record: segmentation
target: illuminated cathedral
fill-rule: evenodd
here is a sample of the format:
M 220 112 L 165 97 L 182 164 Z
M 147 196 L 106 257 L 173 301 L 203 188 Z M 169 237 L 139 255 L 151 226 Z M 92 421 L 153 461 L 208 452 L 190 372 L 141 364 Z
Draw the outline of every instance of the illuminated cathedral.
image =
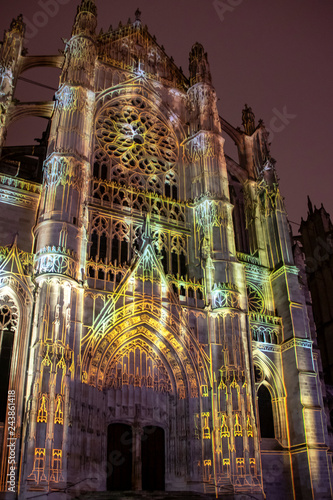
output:
M 90 498 L 99 499 L 97 492 L 138 491 L 192 492 L 206 498 L 305 499 L 331 499 L 332 466 L 322 392 L 321 364 L 307 291 L 294 260 L 290 231 L 264 124 L 257 124 L 251 108 L 244 106 L 241 128 L 232 126 L 219 114 L 207 56 L 201 44 L 195 42 L 189 54 L 189 71 L 187 77 L 142 23 L 139 9 L 134 21 L 97 35 L 97 10 L 94 0 L 82 0 L 63 52 L 53 56 L 27 55 L 24 49 L 24 22 L 20 15 L 6 31 L 0 54 L 0 347 L 0 398 L 1 498 L 13 498 L 9 485 L 13 476 L 9 443 L 15 442 L 14 483 L 19 499 L 37 498 L 66 500 L 94 491 Z M 52 101 L 23 103 L 14 98 L 17 79 L 24 71 L 43 65 L 61 69 L 59 86 Z M 16 120 L 29 116 L 46 117 L 49 126 L 37 146 L 6 147 L 6 131 Z M 238 159 L 232 159 L 223 148 L 228 135 L 238 148 Z

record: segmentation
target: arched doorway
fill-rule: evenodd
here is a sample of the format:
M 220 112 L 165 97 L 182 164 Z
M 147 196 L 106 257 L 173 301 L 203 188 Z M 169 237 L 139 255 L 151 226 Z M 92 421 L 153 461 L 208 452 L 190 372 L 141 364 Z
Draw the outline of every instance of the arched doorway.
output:
M 164 429 L 160 427 L 150 426 L 145 426 L 143 430 L 141 441 L 142 476 L 142 490 L 151 491 L 157 490 L 162 491 L 165 489 L 165 436 Z
M 263 384 L 259 387 L 258 394 L 258 399 L 259 415 L 261 435 L 262 438 L 275 438 L 274 423 L 272 405 L 271 396 L 269 391 L 267 387 Z
M 120 423 L 117 423 L 108 425 L 107 467 L 107 490 L 112 491 L 124 491 L 132 489 L 132 449 L 133 443 L 131 426 Z

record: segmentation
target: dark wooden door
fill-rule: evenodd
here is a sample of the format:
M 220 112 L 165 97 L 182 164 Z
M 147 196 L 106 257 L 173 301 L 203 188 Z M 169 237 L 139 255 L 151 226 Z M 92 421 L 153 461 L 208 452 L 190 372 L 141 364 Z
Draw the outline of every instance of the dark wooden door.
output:
M 127 491 L 132 489 L 132 431 L 130 426 L 119 423 L 109 425 L 108 430 L 108 436 L 107 459 L 108 464 L 107 477 L 107 489 L 110 491 Z
M 157 490 L 162 491 L 165 489 L 165 441 L 164 430 L 159 427 L 148 426 L 143 429 L 141 448 L 142 466 L 142 490 L 151 491 Z

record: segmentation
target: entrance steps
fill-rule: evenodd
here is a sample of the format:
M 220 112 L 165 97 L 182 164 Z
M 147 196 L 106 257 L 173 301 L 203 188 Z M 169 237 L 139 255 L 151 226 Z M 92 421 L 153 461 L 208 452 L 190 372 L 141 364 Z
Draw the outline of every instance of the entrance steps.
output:
M 110 491 L 108 492 L 87 492 L 79 494 L 75 497 L 71 497 L 71 500 L 183 500 L 216 500 L 215 492 L 208 492 L 204 493 L 184 491 L 154 491 L 150 492 L 142 491 Z M 250 498 L 257 500 L 263 500 L 263 496 L 262 493 L 236 493 L 231 491 L 230 488 L 224 488 L 222 487 L 218 494 L 218 500 L 246 500 Z
M 180 499 L 189 500 L 215 500 L 215 494 L 207 493 L 200 493 L 184 491 L 176 492 L 157 491 L 149 492 L 129 491 L 113 492 L 88 492 L 75 497 L 73 500 L 182 500 Z

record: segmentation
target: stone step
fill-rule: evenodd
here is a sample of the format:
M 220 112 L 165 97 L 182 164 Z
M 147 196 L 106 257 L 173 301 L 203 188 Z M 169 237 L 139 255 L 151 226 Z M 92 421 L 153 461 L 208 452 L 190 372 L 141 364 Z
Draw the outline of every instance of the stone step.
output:
M 216 495 L 184 491 L 172 492 L 158 491 L 148 492 L 122 491 L 116 492 L 88 492 L 75 497 L 73 500 L 178 500 L 182 499 L 191 500 L 214 500 Z

